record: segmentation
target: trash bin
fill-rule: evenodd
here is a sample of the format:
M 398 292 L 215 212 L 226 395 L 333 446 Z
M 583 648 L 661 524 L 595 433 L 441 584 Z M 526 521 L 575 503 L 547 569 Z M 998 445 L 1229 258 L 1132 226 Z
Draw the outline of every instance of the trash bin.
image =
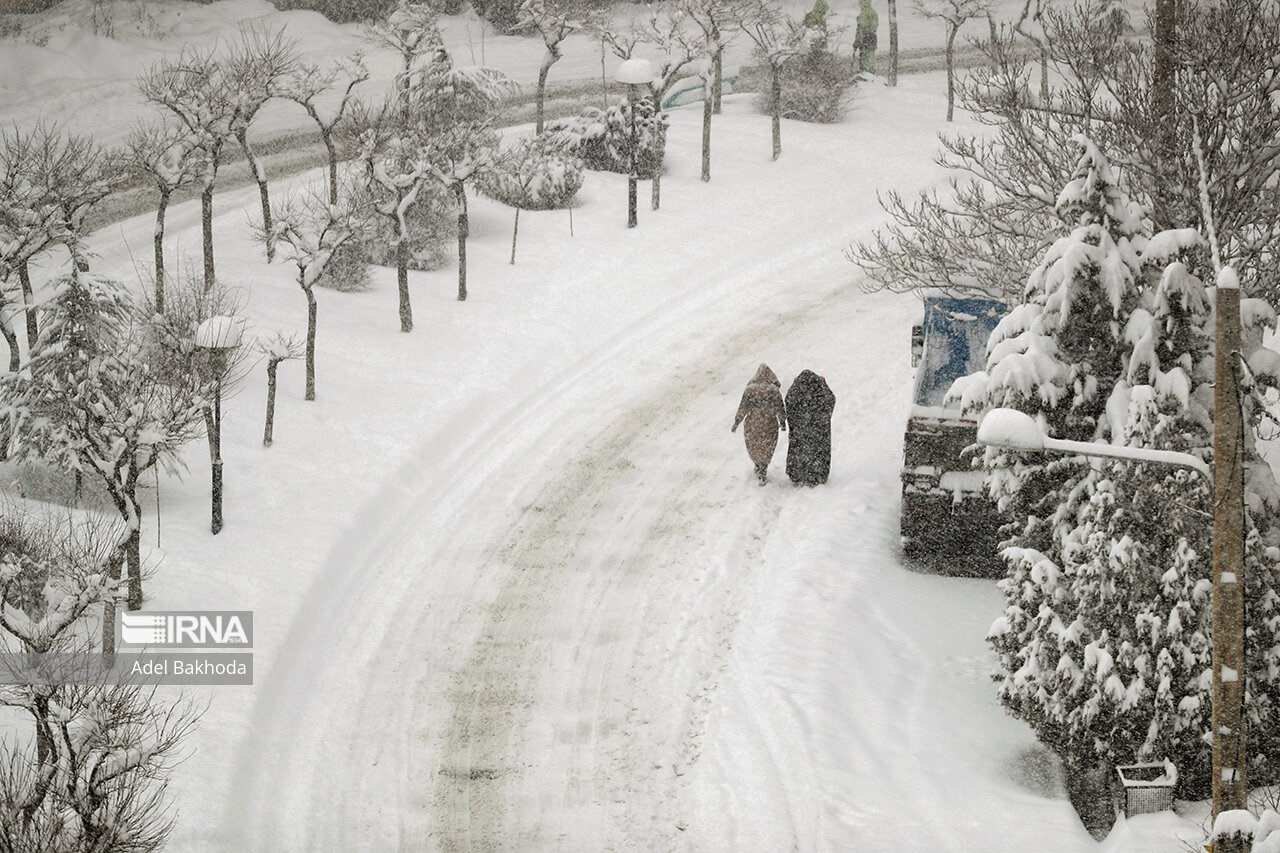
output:
M 1173 806 L 1174 792 L 1178 779 L 1177 769 L 1169 760 L 1162 761 L 1116 766 L 1117 780 L 1115 788 L 1116 809 L 1127 817 L 1170 810 Z

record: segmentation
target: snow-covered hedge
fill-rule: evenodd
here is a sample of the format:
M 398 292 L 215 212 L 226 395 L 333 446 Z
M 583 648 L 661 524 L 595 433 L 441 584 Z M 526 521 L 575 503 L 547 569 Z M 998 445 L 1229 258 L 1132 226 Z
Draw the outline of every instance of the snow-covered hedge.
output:
M 587 169 L 625 174 L 630 173 L 631 129 L 631 109 L 626 101 L 602 110 L 590 107 L 577 116 L 548 123 L 546 135 L 556 144 L 580 158 Z M 667 113 L 660 113 L 655 117 L 652 99 L 646 97 L 640 100 L 636 111 L 637 171 L 641 178 L 651 179 L 661 164 L 661 136 L 657 133 L 659 121 L 664 129 L 670 123 Z
M 785 61 L 782 77 L 781 115 L 785 118 L 816 123 L 837 123 L 845 117 L 856 79 L 853 68 L 848 59 L 828 50 L 814 49 Z M 735 84 L 735 91 L 757 91 L 756 107 L 764 114 L 771 114 L 773 105 L 769 74 L 765 65 L 743 70 Z
M 455 203 L 450 193 L 438 183 L 430 182 L 419 192 L 419 202 L 409 209 L 406 216 L 410 231 L 410 255 L 408 265 L 410 269 L 426 271 L 442 268 L 450 258 L 449 248 L 457 233 Z M 361 243 L 367 263 L 382 266 L 396 267 L 397 248 L 393 221 L 383 216 L 377 216 L 372 221 L 370 238 Z M 357 193 L 366 192 L 368 188 L 356 188 Z
M 504 204 L 523 210 L 549 210 L 567 207 L 581 187 L 584 179 L 584 166 L 582 161 L 563 146 L 542 137 L 522 140 L 504 154 L 494 167 L 478 177 L 477 187 L 482 194 Z

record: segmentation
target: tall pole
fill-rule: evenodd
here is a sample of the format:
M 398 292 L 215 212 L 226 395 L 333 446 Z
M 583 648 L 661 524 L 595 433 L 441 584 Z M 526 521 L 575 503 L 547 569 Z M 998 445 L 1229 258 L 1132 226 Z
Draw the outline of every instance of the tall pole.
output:
M 638 141 L 636 125 L 636 112 L 635 85 L 628 85 L 628 100 L 630 116 L 630 133 L 631 137 L 630 154 L 630 172 L 628 180 L 628 227 L 632 228 L 637 226 L 637 190 L 638 174 L 637 153 Z
M 221 412 L 221 374 L 215 381 L 214 426 L 212 440 L 213 453 L 212 470 L 211 533 L 217 535 L 223 527 L 222 496 L 223 489 L 222 476 L 223 465 L 220 450 Z
M 1246 736 L 1244 713 L 1245 667 L 1244 631 L 1243 498 L 1243 430 L 1237 362 L 1240 348 L 1240 297 L 1238 279 L 1229 266 L 1220 272 L 1217 279 L 1214 414 L 1214 490 L 1211 625 L 1212 653 L 1212 791 L 1214 819 L 1223 812 L 1247 807 Z M 1215 853 L 1247 853 L 1244 843 L 1224 839 L 1215 842 Z

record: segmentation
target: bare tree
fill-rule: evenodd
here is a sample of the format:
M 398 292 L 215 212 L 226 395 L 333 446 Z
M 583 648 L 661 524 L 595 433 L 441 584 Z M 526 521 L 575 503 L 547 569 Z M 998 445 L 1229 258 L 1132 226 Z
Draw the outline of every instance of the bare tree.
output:
M 536 93 L 535 135 L 541 135 L 544 128 L 544 107 L 547 76 L 552 66 L 562 58 L 561 45 L 572 33 L 597 28 L 600 19 L 596 11 L 584 0 L 523 0 L 516 28 L 536 30 L 544 42 L 545 50 L 539 69 Z
M 245 156 L 259 190 L 261 213 L 268 232 L 271 224 L 271 207 L 268 181 L 264 166 L 249 142 L 248 131 L 257 114 L 268 101 L 279 94 L 280 84 L 292 72 L 297 61 L 294 42 L 286 38 L 284 28 L 273 31 L 255 23 L 241 27 L 240 39 L 224 62 L 227 67 L 226 76 L 236 95 L 238 107 L 228 127 Z M 274 244 L 268 241 L 265 247 L 268 261 L 274 260 Z
M 357 52 L 346 58 L 338 61 L 325 70 L 314 64 L 304 63 L 297 65 L 294 72 L 280 82 L 280 96 L 301 105 L 318 127 L 328 158 L 329 203 L 338 204 L 338 156 L 334 130 L 346 113 L 356 86 L 368 80 L 370 75 L 362 54 Z M 322 117 L 318 103 L 322 94 L 337 88 L 342 93 L 337 106 L 328 118 Z
M 720 114 L 723 84 L 723 52 L 738 32 L 737 23 L 741 18 L 739 10 L 743 0 L 678 0 L 680 7 L 701 32 L 703 48 L 710 61 L 710 67 L 702 73 L 710 79 L 711 113 Z M 704 128 L 704 135 L 709 136 L 709 129 Z
M 29 267 L 30 260 L 53 245 L 65 246 L 75 267 L 88 269 L 88 260 L 82 249 L 83 220 L 91 208 L 107 196 L 120 176 L 120 164 L 88 136 L 66 134 L 54 125 L 41 123 L 25 134 L 18 127 L 0 137 L 0 206 L 0 226 L 9 238 L 0 250 L 0 274 L 6 279 L 12 269 L 17 271 L 25 311 L 29 351 L 38 337 L 39 325 Z
M 273 442 L 274 414 L 277 385 L 277 371 L 281 362 L 301 358 L 303 354 L 303 346 L 292 336 L 277 333 L 275 337 L 268 340 L 259 342 L 259 351 L 266 358 L 267 390 L 266 410 L 263 443 L 264 447 L 270 447 Z
M 1269 63 L 1280 51 L 1280 10 L 1271 0 L 1226 0 L 1226 4 L 1179 3 L 1178 81 L 1173 109 L 1180 155 L 1169 158 L 1156 149 L 1166 119 L 1152 95 L 1155 76 L 1154 45 L 1126 37 L 1132 31 L 1122 10 L 1090 3 L 1068 11 L 1046 13 L 1047 45 L 1059 76 L 1048 101 L 1035 97 L 1035 67 L 1005 32 L 998 42 L 981 45 L 989 60 L 960 80 L 956 94 L 962 107 L 991 129 L 987 134 L 943 136 L 939 162 L 956 176 L 950 193 L 925 192 L 913 200 L 890 194 L 884 202 L 892 221 L 869 240 L 850 248 L 850 256 L 868 273 L 868 287 L 901 290 L 928 288 L 997 294 L 1016 301 L 1028 271 L 1049 247 L 1056 223 L 1054 187 L 1066 185 L 1073 172 L 1072 139 L 1086 133 L 1113 156 L 1123 191 L 1150 212 L 1152 230 L 1202 226 L 1194 147 L 1196 123 L 1203 132 L 1207 180 L 1223 255 L 1231 257 L 1247 291 L 1274 300 L 1280 297 L 1280 198 L 1275 188 L 1280 176 L 1280 115 L 1271 104 L 1280 97 L 1280 78 Z
M 180 189 L 193 183 L 204 169 L 199 148 L 187 129 L 172 123 L 153 123 L 135 128 L 127 143 L 127 154 L 130 163 L 149 177 L 157 189 L 159 195 L 153 239 L 154 263 L 154 291 L 155 309 L 162 315 L 165 311 L 165 285 L 164 244 L 166 212 L 173 194 Z
M 725 48 L 737 31 L 734 27 L 736 4 L 741 0 L 679 0 L 680 7 L 701 33 L 701 44 L 707 60 L 706 64 L 699 68 L 699 76 L 703 79 L 704 87 L 703 98 L 704 102 L 702 136 L 702 181 L 710 181 L 712 116 L 721 112 L 723 53 Z
M 145 99 L 170 112 L 192 139 L 199 152 L 203 169 L 200 175 L 204 281 L 206 287 L 212 287 L 215 279 L 213 228 L 213 200 L 223 149 L 234 128 L 241 122 L 240 114 L 245 105 L 229 73 L 229 67 L 216 59 L 212 49 L 185 49 L 176 60 L 162 59 L 139 79 L 139 89 Z
M 776 161 L 782 153 L 781 130 L 782 78 L 785 61 L 802 52 L 805 40 L 805 29 L 800 23 L 788 17 L 774 0 L 749 0 L 736 9 L 737 26 L 755 45 L 760 56 L 769 67 L 772 105 L 772 159 Z
M 485 68 L 455 68 L 446 52 L 441 51 L 425 70 L 416 89 L 413 110 L 418 127 L 417 136 L 427 143 L 427 158 L 432 176 L 451 192 L 457 205 L 458 273 L 457 301 L 465 301 L 467 297 L 467 239 L 470 234 L 466 191 L 467 183 L 485 170 L 499 157 L 498 137 L 493 127 L 498 108 L 505 97 L 515 91 L 515 84 L 501 72 Z
M 365 213 L 352 203 L 349 194 L 336 205 L 329 204 L 325 196 L 318 192 L 309 191 L 302 195 L 291 197 L 277 208 L 272 233 L 267 233 L 263 227 L 258 230 L 260 239 L 278 241 L 287 247 L 286 252 L 297 268 L 296 280 L 307 301 L 307 327 L 305 349 L 306 388 L 305 400 L 315 401 L 315 350 L 317 326 L 317 305 L 314 289 L 317 282 L 339 248 L 348 241 L 359 237 L 365 228 Z
M 960 29 L 969 20 L 987 16 L 991 8 L 991 0 L 915 0 L 914 7 L 925 18 L 943 20 L 946 28 L 945 57 L 947 76 L 947 122 L 953 121 L 955 100 L 954 44 Z
M 422 61 L 433 57 L 444 48 L 437 24 L 437 14 L 429 5 L 401 0 L 384 20 L 369 25 L 365 35 L 374 45 L 394 51 L 400 59 L 400 67 L 395 79 L 396 97 L 402 119 L 407 121 L 414 75 L 419 71 Z
M 384 218 L 393 228 L 396 257 L 398 288 L 398 311 L 401 331 L 407 333 L 413 330 L 413 315 L 408 283 L 411 230 L 408 217 L 413 209 L 427 193 L 424 188 L 437 181 L 429 159 L 428 142 L 418 135 L 419 124 L 405 121 L 406 111 L 398 98 L 374 108 L 357 105 L 346 128 L 353 141 L 364 187 L 373 197 L 372 213 Z

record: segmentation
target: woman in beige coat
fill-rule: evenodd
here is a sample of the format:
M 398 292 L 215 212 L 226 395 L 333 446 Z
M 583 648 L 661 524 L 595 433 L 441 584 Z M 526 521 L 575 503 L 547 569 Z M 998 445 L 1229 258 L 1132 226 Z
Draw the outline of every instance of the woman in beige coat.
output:
M 745 420 L 744 437 L 747 450 L 754 464 L 760 485 L 765 485 L 767 478 L 767 469 L 776 448 L 779 430 L 786 430 L 786 412 L 778 378 L 767 365 L 761 363 L 754 377 L 746 386 L 731 431 L 735 431 Z

